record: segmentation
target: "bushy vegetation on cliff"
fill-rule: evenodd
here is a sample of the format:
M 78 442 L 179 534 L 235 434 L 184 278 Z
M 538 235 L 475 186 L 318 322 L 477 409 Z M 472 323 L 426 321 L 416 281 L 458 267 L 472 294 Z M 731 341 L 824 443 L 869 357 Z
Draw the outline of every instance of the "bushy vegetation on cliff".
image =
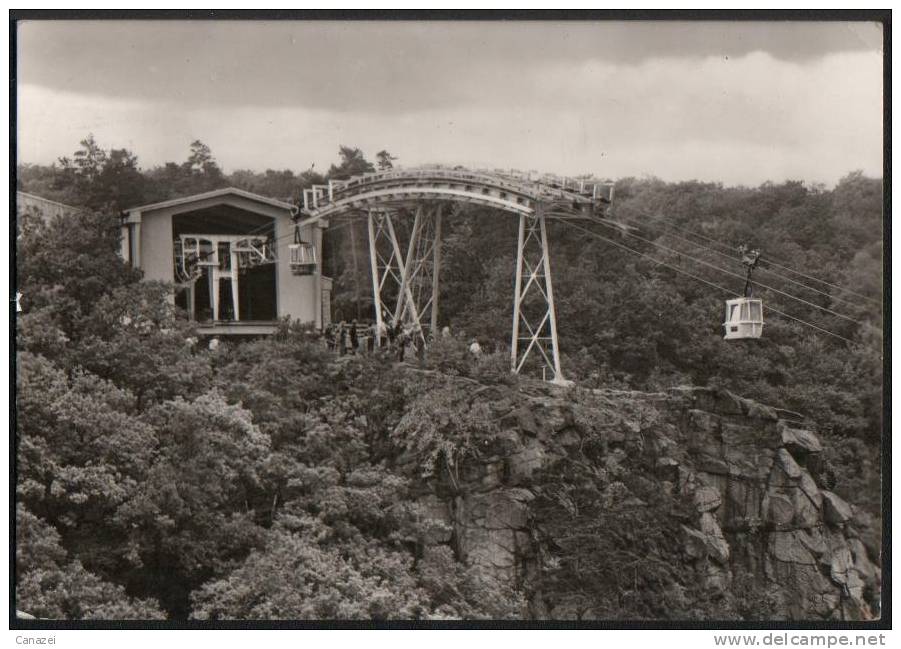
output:
M 289 326 L 270 339 L 207 350 L 162 297 L 163 286 L 141 282 L 118 261 L 102 220 L 87 214 L 47 225 L 26 215 L 17 259 L 20 284 L 29 301 L 18 321 L 17 390 L 17 558 L 17 607 L 39 617 L 193 617 L 201 619 L 248 618 L 438 618 L 519 617 L 523 612 L 521 596 L 459 564 L 449 548 L 426 548 L 423 541 L 433 523 L 411 502 L 410 477 L 391 470 L 391 436 L 406 410 L 424 391 L 385 360 L 367 359 L 339 366 L 309 329 Z M 41 257 L 27 252 L 49 246 L 92 249 L 92 255 Z
M 384 359 L 364 358 L 337 364 L 309 329 L 287 325 L 273 338 L 208 350 L 164 297 L 169 287 L 143 282 L 117 259 L 117 207 L 238 182 L 219 171 L 207 150 L 196 146 L 188 163 L 144 173 L 127 152 L 98 155 L 100 173 L 89 177 L 74 167 L 26 169 L 21 187 L 98 209 L 47 224 L 29 215 L 18 223 L 17 282 L 24 295 L 17 323 L 17 607 L 39 617 L 350 618 L 502 618 L 529 615 L 530 588 L 551 592 L 561 585 L 587 609 L 613 618 L 722 616 L 740 605 L 711 602 L 673 571 L 679 556 L 670 534 L 680 503 L 668 497 L 643 493 L 641 482 L 627 486 L 647 502 L 640 515 L 602 508 L 609 486 L 583 467 L 561 474 L 555 489 L 542 486 L 534 508 L 556 541 L 557 558 L 536 583 L 517 590 L 458 562 L 453 545 L 428 542 L 446 531 L 413 498 L 417 480 L 431 473 L 452 488 L 462 466 L 496 430 L 490 412 L 457 404 L 460 381 L 511 389 L 505 367 L 513 248 L 512 223 L 462 212 L 449 219 L 442 309 L 458 339 L 441 343 L 427 361 L 428 382 Z M 754 344 L 726 345 L 718 334 L 722 295 L 619 249 L 561 229 L 552 231 L 562 345 L 571 376 L 584 385 L 653 390 L 680 383 L 712 383 L 809 416 L 829 443 L 835 489 L 878 514 L 882 375 L 877 326 L 881 326 L 881 182 L 851 174 L 832 191 L 791 183 L 751 189 L 630 179 L 616 189 L 623 206 L 671 214 L 680 223 L 721 240 L 752 242 L 876 301 L 852 313 L 864 326 L 826 318 L 810 307 L 791 311 L 850 337 L 852 344 L 817 337 L 796 325 L 770 319 L 764 339 Z M 331 271 L 342 283 L 336 302 L 347 318 L 368 307 L 356 295 L 349 228 L 330 241 Z M 618 535 L 566 539 L 565 502 L 578 507 L 585 518 L 577 531 L 615 527 Z M 496 352 L 475 363 L 466 353 L 466 341 L 474 336 Z M 611 555 L 632 562 L 633 573 L 615 571 Z M 343 169 L 360 161 L 348 154 Z

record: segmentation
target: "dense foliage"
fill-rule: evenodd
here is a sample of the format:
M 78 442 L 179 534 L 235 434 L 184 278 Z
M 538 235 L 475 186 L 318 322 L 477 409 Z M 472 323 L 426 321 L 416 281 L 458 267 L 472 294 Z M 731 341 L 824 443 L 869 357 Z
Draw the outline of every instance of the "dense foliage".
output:
M 274 337 L 209 351 L 170 305 L 158 284 L 144 283 L 118 260 L 105 218 L 93 215 L 45 223 L 34 215 L 23 216 L 17 261 L 25 313 L 18 319 L 17 390 L 17 607 L 39 617 L 66 618 L 304 618 L 442 618 L 513 617 L 523 613 L 520 595 L 460 564 L 448 547 L 426 547 L 423 540 L 439 524 L 412 503 L 409 479 L 391 469 L 393 457 L 388 441 L 408 402 L 421 396 L 425 388 L 399 379 L 385 358 L 337 366 L 311 329 L 288 324 Z M 57 271 L 47 256 L 29 253 L 50 248 L 93 251 L 91 258 L 76 258 L 66 274 Z
M 456 337 L 436 343 L 428 360 L 431 381 L 413 381 L 384 360 L 367 358 L 336 364 L 310 329 L 286 324 L 276 337 L 210 351 L 166 299 L 167 286 L 143 282 L 117 258 L 117 211 L 127 206 L 228 185 L 296 201 L 303 187 L 324 179 L 315 173 L 221 171 L 205 144 L 193 142 L 189 160 L 142 172 L 128 150 L 104 151 L 89 137 L 77 154 L 53 167 L 19 167 L 20 189 L 92 209 L 48 224 L 28 213 L 18 221 L 17 276 L 24 311 L 17 320 L 17 606 L 40 617 L 304 618 L 500 618 L 524 615 L 526 592 L 515 592 L 460 564 L 449 547 L 424 543 L 438 524 L 414 504 L 410 474 L 399 469 L 404 454 L 414 454 L 452 490 L 459 466 L 494 429 L 489 411 L 462 408 L 448 377 L 497 385 L 512 382 L 506 370 L 515 230 L 512 220 L 456 209 L 446 221 L 441 315 Z M 882 433 L 882 183 L 854 173 L 830 190 L 792 182 L 751 188 L 627 178 L 617 182 L 615 216 L 647 242 L 595 223 L 589 227 L 609 242 L 556 223 L 550 230 L 561 345 L 568 374 L 583 385 L 653 390 L 681 383 L 714 384 L 808 416 L 828 442 L 834 487 L 879 516 L 879 445 Z M 629 493 L 645 494 L 635 476 L 598 477 L 574 466 L 560 470 L 566 481 L 541 488 L 535 507 L 555 541 L 543 588 L 605 617 L 714 616 L 724 613 L 695 593 L 683 593 L 667 565 L 652 566 L 640 556 L 673 554 L 670 515 L 680 504 L 650 493 L 638 519 L 616 508 L 617 482 L 629 482 Z M 855 323 L 760 288 L 767 304 L 844 336 L 847 343 L 771 314 L 761 341 L 726 345 L 719 332 L 723 293 L 671 269 L 672 265 L 740 293 L 742 281 L 653 246 L 651 241 L 742 273 L 697 239 L 679 239 L 671 224 L 732 246 L 746 242 L 824 281 L 813 293 L 772 272 L 758 274 L 761 282 L 851 317 Z M 328 236 L 328 271 L 337 279 L 335 302 L 345 317 L 369 314 L 366 238 L 350 226 Z M 328 176 L 341 177 L 373 168 L 358 149 L 343 147 Z M 475 362 L 465 348 L 474 336 L 489 353 Z M 560 514 L 568 507 L 581 511 L 577 526 Z M 394 158 L 382 150 L 378 166 L 388 168 Z M 612 559 L 643 571 L 616 571 Z M 615 535 L 591 535 L 598 528 L 621 530 Z M 635 592 L 650 590 L 658 596 L 636 600 Z M 615 242 L 654 258 L 634 256 Z

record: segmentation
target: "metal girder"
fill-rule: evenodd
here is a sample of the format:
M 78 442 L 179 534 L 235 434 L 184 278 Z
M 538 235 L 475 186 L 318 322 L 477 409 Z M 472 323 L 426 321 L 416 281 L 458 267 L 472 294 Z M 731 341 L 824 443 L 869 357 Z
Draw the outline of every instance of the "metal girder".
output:
M 398 321 L 411 328 L 425 341 L 427 331 L 437 328 L 441 233 L 441 207 L 421 203 L 416 209 L 405 256 L 394 223 L 397 212 L 384 209 L 369 209 L 367 215 L 372 285 L 377 325 L 394 326 Z
M 437 328 L 441 241 L 442 203 L 417 203 L 406 246 L 402 246 L 396 227 L 398 212 L 382 208 L 370 208 L 367 213 L 372 284 L 377 324 L 393 326 L 399 321 L 426 340 L 428 331 L 435 332 Z M 515 374 L 527 370 L 537 370 L 554 383 L 567 384 L 561 368 L 546 223 L 547 217 L 542 206 L 538 204 L 535 215 L 520 214 L 517 250 L 511 347 L 511 369 Z
M 441 256 L 441 206 L 448 202 L 492 208 L 514 214 L 519 218 L 511 345 L 511 370 L 515 373 L 536 370 L 554 383 L 569 384 L 564 378 L 561 367 L 546 221 L 550 219 L 600 218 L 612 199 L 610 184 L 588 179 L 570 179 L 521 173 L 470 171 L 458 168 L 427 168 L 374 173 L 329 184 L 327 198 L 324 190 L 310 197 L 314 207 L 305 210 L 304 224 L 339 214 L 367 213 L 372 283 L 377 325 L 402 323 L 414 329 L 425 341 L 427 332 L 437 330 L 439 283 Z M 414 218 L 403 248 L 395 226 L 407 225 L 396 220 L 399 214 L 413 212 Z M 406 238 L 408 228 L 400 227 Z
M 530 358 L 538 364 L 547 379 L 548 369 L 551 373 L 550 381 L 567 385 L 562 373 L 556 324 L 556 317 L 546 227 L 546 219 L 543 209 L 539 206 L 534 215 L 520 215 L 518 238 L 511 347 L 511 369 L 515 374 L 523 370 Z
M 317 220 L 376 207 L 394 209 L 415 203 L 449 201 L 493 208 L 515 214 L 532 214 L 537 203 L 543 204 L 547 216 L 555 215 L 559 218 L 597 216 L 612 199 L 612 183 L 592 178 L 568 178 L 534 172 L 525 173 L 512 170 L 469 170 L 459 167 L 426 166 L 417 168 L 387 170 L 369 173 L 343 180 L 331 180 L 328 186 L 317 186 L 305 191 L 302 227 Z

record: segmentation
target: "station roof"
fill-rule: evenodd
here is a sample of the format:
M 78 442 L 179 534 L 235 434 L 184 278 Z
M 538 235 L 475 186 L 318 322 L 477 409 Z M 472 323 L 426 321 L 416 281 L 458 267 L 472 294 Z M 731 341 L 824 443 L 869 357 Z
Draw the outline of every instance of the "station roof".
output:
M 236 196 L 271 206 L 291 211 L 296 210 L 293 204 L 232 187 L 228 187 L 207 192 L 129 208 L 125 210 L 129 214 L 163 209 L 225 196 Z

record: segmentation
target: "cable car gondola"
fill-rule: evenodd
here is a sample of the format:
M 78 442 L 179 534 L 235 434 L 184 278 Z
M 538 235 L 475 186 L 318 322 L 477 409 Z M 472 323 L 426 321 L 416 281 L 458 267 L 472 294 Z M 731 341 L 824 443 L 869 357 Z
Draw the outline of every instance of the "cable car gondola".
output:
M 316 250 L 314 244 L 303 241 L 300 236 L 300 229 L 295 226 L 294 237 L 294 243 L 289 245 L 290 257 L 289 263 L 291 270 L 294 275 L 310 275 L 314 273 L 317 267 Z
M 742 246 L 738 249 L 742 255 L 742 262 L 747 268 L 747 277 L 743 297 L 727 300 L 725 304 L 724 340 L 756 339 L 762 336 L 764 322 L 762 300 L 752 297 L 751 275 L 759 260 L 760 252 L 756 250 L 748 250 L 746 246 Z

